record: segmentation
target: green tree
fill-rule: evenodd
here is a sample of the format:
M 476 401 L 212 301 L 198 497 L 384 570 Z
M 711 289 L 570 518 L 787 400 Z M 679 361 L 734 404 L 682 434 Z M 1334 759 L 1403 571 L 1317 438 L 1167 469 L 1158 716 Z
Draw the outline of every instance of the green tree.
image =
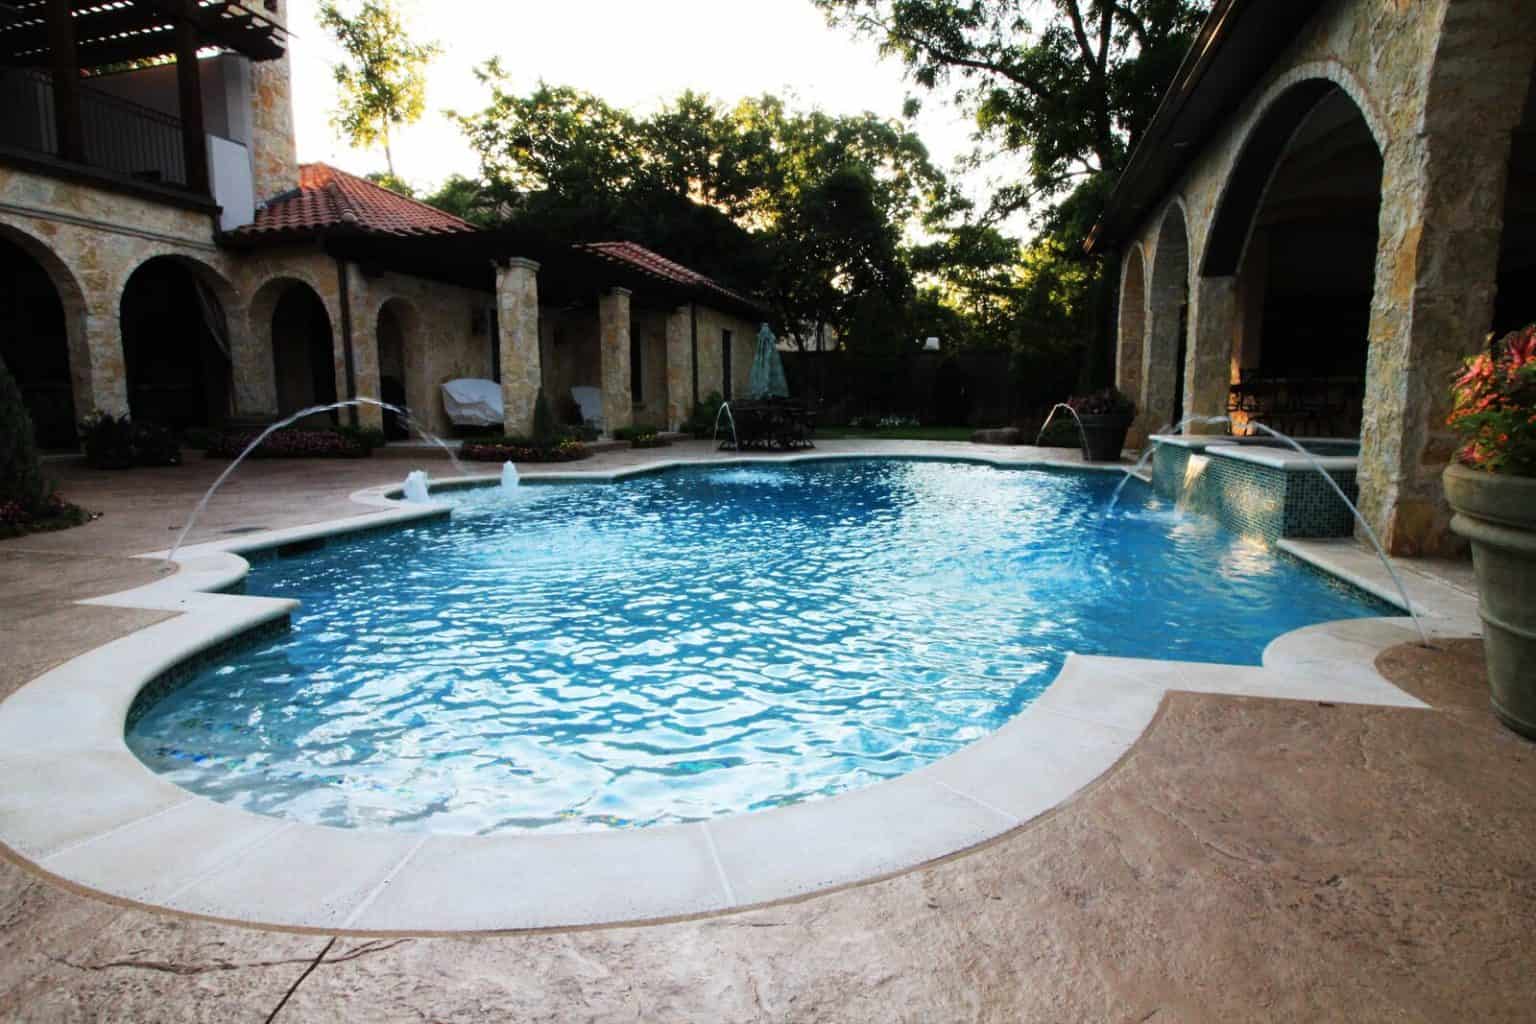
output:
M 1028 154 L 1029 177 L 996 191 L 985 214 L 990 221 L 1021 210 L 1033 213 L 1040 228 L 1064 243 L 1062 250 L 1077 253 L 1177 69 L 1210 3 L 1201 0 L 893 0 L 814 0 L 830 20 L 876 39 L 883 51 L 900 59 L 919 88 L 948 90 L 974 116 L 980 148 Z M 1107 375 L 1117 266 L 1105 265 L 1079 278 L 1082 294 L 1073 298 L 1083 329 L 1096 340 L 1089 363 L 1094 384 Z
M 332 34 L 346 55 L 333 71 L 339 92 L 339 106 L 332 121 L 355 146 L 366 147 L 382 143 L 390 178 L 398 182 L 391 151 L 391 127 L 414 123 L 424 111 L 425 95 L 424 69 L 442 50 L 435 42 L 414 42 L 396 0 L 363 0 L 352 14 L 334 0 L 321 0 L 318 9 L 319 23 Z
M 542 84 L 526 95 L 513 90 L 494 61 L 479 70 L 492 98 L 484 110 L 457 118 L 480 157 L 486 202 L 522 226 L 570 239 L 631 238 L 725 281 L 752 288 L 765 287 L 772 304 L 785 313 L 790 333 L 802 342 L 846 318 L 851 297 L 874 287 L 900 305 L 911 294 L 904 236 L 954 196 L 943 174 L 933 166 L 920 140 L 901 123 L 867 114 L 849 116 L 793 111 L 775 96 L 763 96 L 730 106 L 688 91 L 649 117 L 639 118 L 577 89 Z
M 0 359 L 0 502 L 16 502 L 30 515 L 42 513 L 51 490 L 44 477 L 36 448 L 34 428 L 19 388 L 4 362 Z

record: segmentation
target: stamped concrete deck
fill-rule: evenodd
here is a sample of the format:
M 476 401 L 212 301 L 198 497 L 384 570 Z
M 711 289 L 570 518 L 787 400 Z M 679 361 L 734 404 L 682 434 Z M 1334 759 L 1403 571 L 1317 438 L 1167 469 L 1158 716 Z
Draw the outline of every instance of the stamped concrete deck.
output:
M 1536 918 L 1536 873 L 1528 850 L 1536 821 L 1536 771 L 1531 746 L 1499 730 L 1483 710 L 1474 652 L 1442 642 L 1443 651 L 1383 654 L 1384 670 L 1436 710 L 1394 709 L 1172 693 L 1121 765 L 1071 802 L 974 852 L 881 882 L 755 911 L 651 927 L 501 936 L 371 939 L 259 931 L 156 913 L 77 893 L 12 863 L 0 864 L 0 1016 L 17 1019 L 305 1020 L 701 1019 L 1520 1019 L 1535 992 L 1523 964 Z M 79 531 L 0 544 L 7 618 L 25 613 L 28 626 L 7 636 L 7 689 L 66 658 L 154 621 L 70 601 L 153 580 L 154 565 L 105 557 L 161 547 L 211 466 L 108 477 L 61 472 L 71 498 L 118 511 Z M 403 477 L 401 464 L 270 463 L 253 465 L 249 489 L 227 517 L 216 503 L 205 539 L 250 526 L 285 526 L 359 511 L 345 497 L 353 488 Z M 1353 642 L 1346 634 L 1301 650 L 1320 673 Z M 1426 586 L 1446 586 L 1443 573 L 1426 573 Z

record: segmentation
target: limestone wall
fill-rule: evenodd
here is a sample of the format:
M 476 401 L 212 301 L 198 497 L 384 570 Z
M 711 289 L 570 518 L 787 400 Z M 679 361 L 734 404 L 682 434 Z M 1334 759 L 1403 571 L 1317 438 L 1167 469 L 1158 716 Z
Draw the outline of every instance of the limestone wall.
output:
M 298 165 L 293 123 L 293 108 L 290 55 L 286 52 L 279 60 L 253 63 L 251 74 L 251 147 L 255 192 L 258 203 L 298 186 Z M 263 7 L 263 16 L 272 18 L 280 24 L 286 24 L 288 0 L 269 0 Z
M 417 425 L 439 436 L 450 436 L 452 428 L 444 410 L 440 387 L 446 381 L 461 378 L 493 379 L 492 338 L 484 318 L 477 332 L 475 311 L 491 304 L 492 294 L 388 272 L 375 277 L 362 277 L 352 297 L 359 395 L 380 396 L 379 325 L 386 307 L 399 323 L 403 338 L 404 383 L 408 408 Z
M 731 397 L 744 398 L 748 387 L 752 360 L 755 352 L 756 336 L 759 325 L 734 315 L 701 305 L 697 309 L 699 378 L 699 393 L 701 400 L 713 392 L 725 393 L 723 372 L 724 362 L 723 332 L 731 331 Z
M 1184 241 L 1165 227 L 1173 216 L 1187 221 L 1189 349 L 1184 380 L 1184 414 L 1223 414 L 1242 315 L 1236 276 L 1202 277 L 1212 233 L 1227 183 L 1255 127 L 1291 87 L 1314 78 L 1332 81 L 1353 99 L 1371 130 L 1384 161 L 1375 290 L 1372 310 L 1360 476 L 1362 504 L 1376 529 L 1398 553 L 1438 552 L 1455 546 L 1437 476 L 1453 450 L 1445 425 L 1447 379 L 1460 357 L 1477 350 L 1489 324 L 1511 130 L 1518 119 L 1536 62 L 1536 0 L 1338 0 L 1323 7 L 1127 244 L 1140 244 L 1152 276 L 1142 316 L 1121 319 L 1148 332 L 1140 384 L 1147 407 L 1165 402 L 1176 348 L 1169 342 L 1174 290 L 1157 255 L 1166 233 L 1173 248 Z

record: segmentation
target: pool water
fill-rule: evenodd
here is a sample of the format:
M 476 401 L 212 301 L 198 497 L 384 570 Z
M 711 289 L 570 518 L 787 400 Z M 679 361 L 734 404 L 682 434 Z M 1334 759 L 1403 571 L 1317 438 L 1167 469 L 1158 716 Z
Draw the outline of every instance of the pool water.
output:
M 256 812 L 330 825 L 484 834 L 526 828 L 580 830 L 696 820 L 816 798 L 913 771 L 998 728 L 1049 685 L 1069 652 L 1254 664 L 1274 636 L 1317 621 L 1393 613 L 1372 599 L 1201 519 L 1183 519 L 1134 482 L 1113 515 L 1104 512 L 1118 474 L 1006 470 L 971 464 L 880 459 L 680 469 L 609 484 L 525 486 L 510 500 L 493 488 L 451 493 L 452 518 L 330 543 L 306 554 L 255 562 L 246 591 L 302 600 L 289 632 L 235 649 L 141 711 L 128 732 L 129 745 L 148 766 L 194 792 Z

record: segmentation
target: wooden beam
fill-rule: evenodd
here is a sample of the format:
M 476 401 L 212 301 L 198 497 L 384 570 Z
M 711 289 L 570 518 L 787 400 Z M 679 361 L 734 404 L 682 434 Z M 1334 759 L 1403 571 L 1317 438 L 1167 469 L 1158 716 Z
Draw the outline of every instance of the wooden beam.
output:
M 68 161 L 85 162 L 85 151 L 79 92 L 79 70 L 77 64 L 73 18 L 68 0 L 50 0 L 47 11 L 50 64 L 54 96 L 55 127 L 60 158 Z
M 211 195 L 203 103 L 198 56 L 200 42 L 196 19 L 196 0 L 182 0 L 182 16 L 177 19 L 175 31 L 177 79 L 184 152 L 188 188 L 201 195 Z

